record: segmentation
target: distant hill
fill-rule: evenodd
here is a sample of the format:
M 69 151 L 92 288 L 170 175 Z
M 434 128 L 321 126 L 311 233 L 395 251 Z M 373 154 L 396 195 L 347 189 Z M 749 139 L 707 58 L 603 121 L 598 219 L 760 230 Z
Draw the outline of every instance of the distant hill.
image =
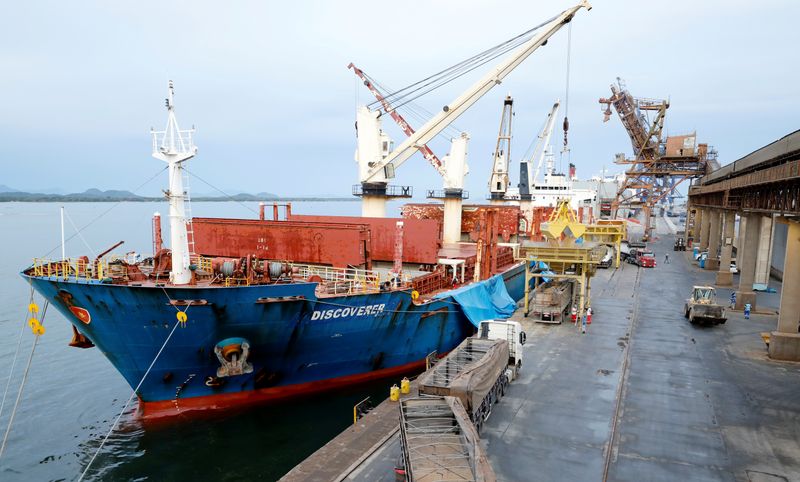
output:
M 59 194 L 24 192 L 0 184 L 0 202 L 117 202 L 121 201 L 134 202 L 142 202 L 163 201 L 165 197 L 150 197 L 140 196 L 125 190 L 101 190 L 93 187 L 81 193 Z M 250 202 L 283 200 L 284 201 L 346 201 L 357 200 L 357 198 L 343 197 L 281 197 L 265 191 L 257 194 L 241 193 L 229 196 L 212 196 L 206 195 L 192 196 L 192 201 L 216 202 L 229 201 Z

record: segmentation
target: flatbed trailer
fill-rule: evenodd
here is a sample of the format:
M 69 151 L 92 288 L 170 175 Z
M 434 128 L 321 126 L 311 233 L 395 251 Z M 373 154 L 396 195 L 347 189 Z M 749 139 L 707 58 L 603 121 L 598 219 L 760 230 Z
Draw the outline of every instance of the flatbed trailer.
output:
M 572 302 L 574 282 L 573 280 L 552 280 L 541 285 L 534 290 L 531 295 L 533 299 L 530 304 L 529 312 L 525 316 L 530 318 L 539 323 L 559 324 L 563 322 L 564 318 L 568 316 Z
M 478 433 L 491 412 L 492 406 L 504 395 L 508 385 L 513 378 L 516 364 L 509 366 L 512 362 L 509 356 L 509 344 L 507 340 L 471 337 L 466 339 L 445 357 L 437 362 L 431 369 L 421 375 L 417 380 L 420 394 L 434 396 L 450 396 L 458 398 L 474 424 Z
M 496 477 L 480 445 L 478 433 L 459 399 L 452 397 L 426 397 L 408 399 L 400 401 L 400 431 L 403 468 L 406 482 L 433 482 L 456 481 L 493 482 Z

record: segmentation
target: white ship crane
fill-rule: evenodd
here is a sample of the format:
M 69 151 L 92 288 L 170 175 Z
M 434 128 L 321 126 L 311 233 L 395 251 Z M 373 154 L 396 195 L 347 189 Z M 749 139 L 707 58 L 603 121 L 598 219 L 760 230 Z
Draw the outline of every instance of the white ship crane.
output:
M 550 141 L 554 128 L 555 122 L 560 105 L 560 101 L 557 100 L 548 115 L 544 125 L 538 136 L 536 144 L 529 160 L 522 160 L 520 163 L 520 198 L 523 200 L 531 200 L 543 163 L 547 158 L 547 166 L 545 174 L 550 175 L 554 174 L 553 157 L 550 148 Z M 535 170 L 531 171 L 531 165 L 535 162 L 536 165 Z
M 192 136 L 194 129 L 188 130 L 180 130 L 175 114 L 173 81 L 169 81 L 168 96 L 166 100 L 166 105 L 168 112 L 167 123 L 164 131 L 151 131 L 153 138 L 153 157 L 164 161 L 168 164 L 169 188 L 165 193 L 169 201 L 170 243 L 172 262 L 170 274 L 170 283 L 178 285 L 185 285 L 191 282 L 190 260 L 191 250 L 193 243 L 191 239 L 191 229 L 186 226 L 191 224 L 191 218 L 187 216 L 188 192 L 184 180 L 186 173 L 183 163 L 196 155 L 197 149 L 193 143 Z
M 513 98 L 508 94 L 504 100 L 496 146 L 493 157 L 492 169 L 492 173 L 489 180 L 489 185 L 490 199 L 492 204 L 501 204 L 507 199 L 509 180 L 509 171 L 512 131 L 513 107 Z
M 366 106 L 358 107 L 356 124 L 358 140 L 356 158 L 359 168 L 359 185 L 355 193 L 362 197 L 362 215 L 368 217 L 385 217 L 387 198 L 397 194 L 388 189 L 388 180 L 394 177 L 395 170 L 448 126 L 491 89 L 498 84 L 523 61 L 573 18 L 576 12 L 582 8 L 591 9 L 590 4 L 586 0 L 563 12 L 537 29 L 534 35 L 523 43 L 513 46 L 517 49 L 509 56 L 438 113 L 395 148 L 390 138 L 382 129 L 379 109 L 373 110 Z M 443 239 L 445 243 L 459 242 L 460 238 L 462 196 L 464 177 L 468 171 L 466 163 L 468 134 L 463 133 L 451 141 L 450 153 L 444 159 L 444 229 Z M 417 90 L 425 88 L 428 84 L 422 84 Z M 486 59 L 480 55 L 472 58 Z

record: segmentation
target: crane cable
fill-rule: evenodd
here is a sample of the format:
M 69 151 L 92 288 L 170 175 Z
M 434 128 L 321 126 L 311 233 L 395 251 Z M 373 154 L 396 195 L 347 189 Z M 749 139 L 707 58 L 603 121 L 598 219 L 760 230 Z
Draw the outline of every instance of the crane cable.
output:
M 41 333 L 37 333 L 35 337 L 19 389 L 17 395 L 2 442 L 0 445 L 0 458 L 2 458 L 12 426 L 23 392 L 29 373 L 32 362 L 33 356 L 39 340 L 44 330 L 42 329 Z M 36 322 L 41 329 L 44 321 L 49 304 L 49 300 L 46 300 L 42 312 L 41 321 Z M 35 318 L 31 315 L 36 312 L 31 309 L 34 305 L 32 302 L 29 306 L 29 313 L 31 313 L 28 323 L 34 324 Z M 35 309 L 38 311 L 38 307 Z
M 568 143 L 568 132 L 569 128 L 568 113 L 569 103 L 570 81 L 571 48 L 572 26 L 572 22 L 570 22 L 567 28 L 568 29 L 567 40 L 566 65 L 565 95 L 563 129 L 564 136 L 563 147 L 561 154 L 562 158 L 564 153 L 567 153 L 568 161 L 571 159 L 569 146 Z
M 395 106 L 394 110 L 464 75 L 526 42 L 535 31 L 554 20 L 558 16 L 554 17 L 512 38 L 449 67 L 396 91 L 389 93 L 385 96 L 386 100 L 395 103 L 413 95 L 410 99 Z M 428 87 L 431 87 L 420 94 L 412 95 Z M 379 102 L 375 101 L 368 106 L 373 106 Z

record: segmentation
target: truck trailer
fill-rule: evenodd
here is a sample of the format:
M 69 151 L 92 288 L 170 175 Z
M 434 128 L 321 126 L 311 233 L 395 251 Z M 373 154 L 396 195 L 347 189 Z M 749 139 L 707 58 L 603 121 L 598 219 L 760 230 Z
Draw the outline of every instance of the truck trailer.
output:
M 552 280 L 537 287 L 531 294 L 532 299 L 529 304 L 529 312 L 524 316 L 533 318 L 536 322 L 541 323 L 560 324 L 569 314 L 572 301 L 574 284 L 574 280 Z
M 400 401 L 400 436 L 404 481 L 411 482 L 478 481 L 485 482 L 494 482 L 496 477 L 480 444 L 479 436 L 469 416 L 457 398 L 451 397 L 426 397 L 409 399 Z
M 518 322 L 489 320 L 480 323 L 478 336 L 469 337 L 431 368 L 420 376 L 417 381 L 420 395 L 456 397 L 469 415 L 478 432 L 491 413 L 492 406 L 504 395 L 509 383 L 515 378 L 522 365 L 522 346 L 525 341 L 525 335 Z

